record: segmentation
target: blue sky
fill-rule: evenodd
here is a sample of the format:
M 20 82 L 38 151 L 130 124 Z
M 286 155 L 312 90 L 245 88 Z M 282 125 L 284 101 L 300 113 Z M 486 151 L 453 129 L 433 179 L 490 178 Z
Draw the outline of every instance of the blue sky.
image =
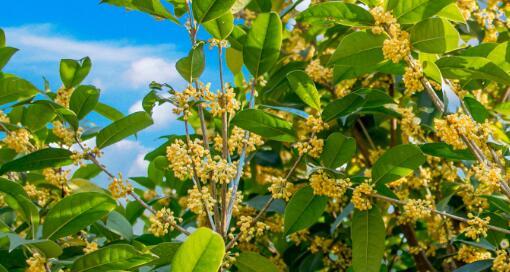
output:
M 0 11 L 0 26 L 6 33 L 8 45 L 20 49 L 4 69 L 5 72 L 16 74 L 29 80 L 42 89 L 44 76 L 48 79 L 53 90 L 58 89 L 61 84 L 58 74 L 59 59 L 64 58 L 79 59 L 86 56 L 91 57 L 93 64 L 92 72 L 84 83 L 94 85 L 102 90 L 101 101 L 116 107 L 126 114 L 141 109 L 141 100 L 148 91 L 148 85 L 152 80 L 169 83 L 178 89 L 186 85 L 174 68 L 176 61 L 187 54 L 190 46 L 189 38 L 183 27 L 168 21 L 158 21 L 147 15 L 137 12 L 128 12 L 121 8 L 99 3 L 99 0 L 55 0 L 49 1 L 17 0 L 3 2 Z M 171 105 L 155 108 L 154 117 L 155 125 L 140 134 L 138 140 L 132 137 L 106 149 L 103 162 L 116 172 L 123 172 L 126 176 L 144 175 L 146 164 L 143 160 L 143 154 L 162 143 L 158 136 L 184 132 L 183 128 L 171 111 Z M 217 62 L 208 63 L 202 81 L 212 81 L 217 88 L 216 79 Z M 216 60 L 216 52 L 207 50 L 208 60 Z M 104 120 L 93 116 L 90 122 L 104 124 Z M 209 38 L 202 33 L 203 40 Z

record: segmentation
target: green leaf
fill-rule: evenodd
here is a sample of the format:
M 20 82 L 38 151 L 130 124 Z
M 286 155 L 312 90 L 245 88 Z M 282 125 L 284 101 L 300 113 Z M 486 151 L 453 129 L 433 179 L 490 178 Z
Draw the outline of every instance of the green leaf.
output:
M 384 251 L 385 245 L 385 226 L 382 217 L 378 208 L 375 207 L 370 210 L 364 211 L 355 210 L 353 214 L 351 232 L 352 244 L 352 266 L 355 271 L 374 272 L 379 272 Z
M 0 47 L 0 71 L 2 70 L 9 61 L 12 56 L 18 51 L 18 49 L 10 47 Z
M 428 61 L 424 61 L 422 65 L 423 67 L 423 72 L 425 76 L 433 80 L 437 83 L 442 83 L 443 81 L 442 73 L 435 63 L 435 62 L 430 61 L 426 60 Z
M 242 51 L 237 50 L 231 47 L 230 47 L 226 49 L 226 60 L 227 66 L 234 75 L 240 73 L 242 69 L 243 63 L 243 55 Z
M 50 105 L 46 104 L 30 104 L 24 111 L 22 119 L 22 124 L 26 127 L 32 131 L 36 131 L 42 128 L 46 127 L 47 123 L 54 119 L 56 115 L 55 111 Z
M 298 16 L 298 20 L 302 20 L 308 23 L 313 24 L 320 23 L 329 25 L 332 24 L 336 24 L 356 27 L 374 25 L 374 19 L 370 13 L 365 9 L 355 4 L 339 2 L 324 2 L 309 7 Z
M 480 57 L 473 57 L 452 56 L 448 57 L 444 57 L 436 61 L 437 66 L 439 67 L 444 77 L 452 79 L 469 80 L 480 79 L 485 80 L 489 80 L 507 85 L 510 85 L 510 76 L 502 69 L 488 59 Z
M 421 151 L 420 148 L 412 144 L 402 144 L 394 147 L 388 150 L 377 160 L 372 169 L 372 176 L 374 183 L 380 183 L 385 184 L 406 176 L 411 173 L 426 161 L 426 158 Z
M 92 192 L 84 192 L 67 196 L 50 209 L 45 219 L 43 227 L 43 237 L 49 239 L 57 239 L 69 235 L 71 235 L 81 230 L 87 226 L 102 218 L 112 211 L 116 206 L 116 201 L 104 193 Z
M 285 236 L 312 226 L 316 222 L 325 210 L 328 200 L 327 196 L 322 196 L 314 195 L 313 189 L 309 186 L 306 186 L 295 193 L 287 205 L 284 215 L 284 230 Z
M 335 169 L 350 161 L 352 157 L 356 151 L 356 143 L 354 139 L 349 137 L 344 136 L 342 133 L 337 132 L 330 134 L 326 140 L 324 148 L 320 158 L 323 166 L 331 169 Z
M 135 112 L 114 122 L 106 127 L 102 129 L 96 137 L 96 146 L 101 149 L 111 145 L 122 140 L 127 137 L 140 131 L 148 127 L 153 124 L 152 118 L 145 112 Z
M 62 59 L 60 63 L 60 76 L 63 83 L 66 88 L 74 87 L 78 85 L 83 81 L 90 71 L 92 65 L 91 61 L 89 57 L 84 58 L 80 60 Z
M 26 155 L 6 163 L 1 166 L 0 171 L 0 175 L 10 171 L 14 171 L 18 172 L 34 170 L 42 169 L 50 167 L 58 167 L 68 165 L 72 162 L 70 158 L 72 154 L 70 150 L 58 148 L 45 148 Z
M 456 3 L 451 3 L 443 8 L 442 10 L 437 13 L 437 16 L 447 19 L 454 22 L 462 23 L 466 23 L 465 19 L 461 11 L 457 5 Z
M 463 160 L 476 160 L 476 158 L 469 149 L 461 150 L 456 150 L 451 146 L 445 143 L 429 143 L 420 145 L 421 150 L 426 154 L 433 156 L 444 158 L 450 160 L 458 161 Z
M 31 225 L 32 233 L 33 237 L 37 231 L 37 227 L 39 224 L 40 218 L 38 209 L 35 204 L 31 201 L 29 197 L 21 185 L 15 182 L 2 178 L 0 178 L 0 192 L 4 193 L 5 200 L 9 207 L 16 211 L 20 213 L 25 220 Z
M 508 199 L 506 197 L 495 195 L 485 195 L 481 197 L 483 197 L 487 199 L 491 205 L 495 207 L 497 209 L 507 214 L 508 215 L 510 215 L 510 207 Z
M 304 71 L 297 70 L 287 74 L 287 78 L 289 85 L 300 98 L 304 102 L 309 106 L 315 109 L 320 111 L 321 107 L 320 95 L 316 88 L 314 83 Z
M 254 252 L 241 252 L 236 259 L 235 265 L 238 269 L 239 272 L 277 272 L 280 270 L 270 260 Z
M 332 64 L 347 66 L 362 66 L 362 67 L 375 65 L 385 61 L 382 50 L 383 44 L 387 37 L 384 35 L 378 35 L 374 34 L 370 31 L 357 31 L 359 32 L 354 32 L 345 36 L 340 42 L 334 53 L 329 60 L 329 65 L 334 65 Z
M 352 93 L 344 97 L 334 101 L 328 104 L 323 111 L 322 116 L 323 120 L 327 122 L 335 118 L 355 113 L 357 111 L 362 107 L 365 101 L 363 96 L 355 93 Z
M 146 13 L 155 17 L 158 19 L 168 19 L 178 24 L 180 22 L 162 5 L 160 0 L 102 0 L 101 3 L 105 3 L 113 5 L 120 7 L 124 7 L 128 10 L 137 10 Z
M 282 41 L 282 24 L 278 14 L 272 12 L 259 14 L 252 24 L 252 27 L 248 33 L 244 46 L 243 55 L 244 63 L 252 75 L 256 78 L 268 71 L 273 67 L 279 58 Z
M 133 235 L 133 229 L 131 224 L 123 215 L 118 212 L 114 211 L 112 211 L 108 216 L 106 223 L 106 227 L 111 231 L 119 235 L 127 240 L 132 240 L 134 236 Z
M 467 264 L 464 265 L 454 270 L 453 272 L 477 272 L 486 271 L 490 268 L 491 268 L 493 264 L 493 259 L 488 259 L 490 260 L 482 260 Z
M 476 122 L 480 123 L 484 123 L 485 121 L 490 115 L 489 111 L 477 100 L 474 98 L 468 96 L 464 98 L 464 102 L 471 115 Z
M 494 108 L 494 111 L 503 115 L 505 115 L 510 116 L 510 102 L 507 102 L 499 104 Z
M 195 0 L 192 4 L 193 17 L 199 24 L 206 22 L 216 19 L 228 12 L 234 4 L 236 0 Z
M 232 13 L 228 12 L 223 15 L 222 16 L 215 19 L 207 22 L 203 24 L 204 28 L 215 38 L 219 40 L 225 40 L 230 34 L 233 30 L 234 26 L 234 17 Z
M 433 16 L 440 12 L 444 8 L 450 4 L 454 2 L 454 0 L 389 0 L 387 3 L 386 10 L 391 10 L 393 14 L 400 24 L 414 24 L 422 20 Z
M 152 262 L 155 258 L 153 255 L 140 252 L 132 246 L 127 244 L 116 244 L 105 247 L 76 259 L 73 264 L 71 270 L 73 272 L 86 272 L 90 271 L 99 272 L 105 272 L 119 270 L 132 270 Z
M 189 82 L 191 82 L 200 77 L 203 72 L 205 68 L 205 56 L 203 50 L 203 43 L 191 49 L 186 57 L 180 59 L 176 64 L 176 68 L 179 73 L 183 78 Z
M 201 227 L 191 234 L 179 248 L 172 261 L 172 272 L 199 272 L 218 271 L 222 262 L 225 251 L 225 247 L 224 242 L 220 235 L 207 228 Z
M 0 31 L 0 47 L 5 47 L 6 43 L 6 40 L 4 31 L 1 28 Z
M 261 136 L 272 140 L 288 142 L 295 142 L 295 134 L 291 123 L 278 117 L 258 109 L 247 109 L 237 113 L 232 120 L 232 124 Z
M 72 111 L 76 113 L 77 118 L 81 120 L 82 119 L 95 108 L 99 100 L 100 91 L 93 86 L 87 85 L 83 85 L 76 88 L 72 94 L 70 100 L 69 107 Z
M 178 242 L 163 242 L 156 245 L 150 249 L 151 252 L 159 257 L 159 258 L 151 264 L 157 267 L 170 264 L 182 243 Z
M 439 54 L 452 51 L 459 48 L 460 40 L 460 35 L 453 25 L 445 19 L 439 18 L 430 18 L 422 21 L 415 25 L 411 30 L 410 38 L 413 47 L 422 52 Z
M 124 116 L 121 112 L 114 108 L 108 105 L 98 102 L 94 109 L 94 111 L 95 111 L 101 115 L 112 121 L 115 121 L 120 119 L 124 117 Z
M 56 243 L 50 240 L 42 239 L 44 240 L 26 240 L 22 238 L 17 234 L 13 233 L 0 233 L 0 238 L 5 236 L 9 238 L 9 253 L 21 246 L 32 247 L 36 248 L 43 253 L 45 257 L 50 258 L 55 258 L 61 255 L 63 252 L 62 248 Z
M 14 76 L 10 77 L 0 77 L 0 105 L 20 100 L 28 98 L 35 96 L 38 92 L 37 88 L 29 82 L 23 79 Z

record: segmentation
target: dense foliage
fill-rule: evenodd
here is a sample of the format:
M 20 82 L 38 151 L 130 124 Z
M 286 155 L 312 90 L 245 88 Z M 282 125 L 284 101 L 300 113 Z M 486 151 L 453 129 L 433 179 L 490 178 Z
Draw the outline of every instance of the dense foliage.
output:
M 315 1 L 303 11 L 297 8 L 303 0 L 166 0 L 102 0 L 106 3 L 178 23 L 190 38 L 190 51 L 175 64 L 188 88 L 177 90 L 165 82 L 153 82 L 143 101 L 143 111 L 125 115 L 100 101 L 100 89 L 82 84 L 92 67 L 91 59 L 63 59 L 60 64 L 61 88 L 55 91 L 35 85 L 7 72 L 0 73 L 0 127 L 3 134 L 0 147 L 0 271 L 375 271 L 510 271 L 509 239 L 510 201 L 509 173 L 510 67 L 509 26 L 510 4 L 500 0 L 375 0 Z M 149 163 L 146 177 L 127 177 L 112 172 L 101 161 L 102 150 L 152 125 L 152 108 L 169 102 L 187 130 L 185 135 L 164 135 L 165 143 L 144 156 Z M 200 79 L 207 62 L 218 66 L 218 91 Z M 18 49 L 7 46 L 4 33 L 0 30 L 0 71 Z M 90 120 L 92 111 L 111 121 L 106 127 L 97 127 Z M 97 187 L 96 182 L 108 177 L 109 188 Z M 211 50 L 218 58 L 206 59 L 205 50 Z

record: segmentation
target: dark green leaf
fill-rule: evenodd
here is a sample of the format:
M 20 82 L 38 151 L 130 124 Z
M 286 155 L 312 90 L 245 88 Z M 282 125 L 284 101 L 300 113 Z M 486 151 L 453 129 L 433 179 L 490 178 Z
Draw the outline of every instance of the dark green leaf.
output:
M 182 244 L 183 243 L 177 242 L 163 242 L 156 245 L 150 249 L 151 252 L 159 257 L 160 258 L 156 260 L 151 264 L 156 266 L 157 267 L 170 264 L 177 251 Z
M 36 131 L 46 126 L 49 122 L 55 118 L 56 114 L 53 107 L 47 104 L 30 104 L 24 111 L 22 120 L 22 124 L 32 131 Z
M 186 57 L 180 59 L 176 64 L 176 68 L 179 73 L 183 78 L 189 82 L 191 82 L 196 79 L 200 77 L 203 72 L 205 68 L 205 56 L 203 50 L 203 44 L 199 44 L 201 45 L 192 48 Z
M 1 166 L 0 171 L 2 174 L 7 172 L 12 171 L 20 172 L 25 171 L 42 169 L 50 167 L 56 167 L 68 165 L 72 162 L 70 158 L 72 152 L 66 149 L 56 148 L 45 148 L 26 155 L 9 162 L 8 162 Z
M 104 193 L 92 192 L 84 192 L 67 196 L 50 209 L 45 219 L 43 227 L 43 237 L 49 239 L 57 239 L 69 235 L 71 235 L 81 230 L 85 227 L 93 223 L 97 220 L 102 218 L 113 210 L 116 206 L 116 201 Z
M 236 259 L 235 265 L 238 269 L 239 272 L 278 272 L 279 270 L 270 260 L 254 252 L 242 252 Z
M 121 214 L 119 212 L 113 211 L 108 215 L 108 217 L 106 223 L 106 227 L 111 231 L 123 237 L 127 240 L 132 240 L 133 238 L 133 230 L 132 226 L 128 220 Z
M 372 169 L 372 176 L 374 183 L 379 183 L 385 184 L 410 174 L 426 161 L 426 158 L 418 146 L 411 144 L 402 144 L 394 147 L 388 150 L 377 160 Z
M 20 213 L 25 220 L 32 226 L 32 235 L 35 236 L 39 222 L 40 218 L 38 209 L 35 205 L 31 200 L 21 185 L 15 182 L 2 178 L 0 178 L 0 192 L 4 192 L 5 201 L 9 207 L 16 211 Z
M 145 112 L 135 112 L 114 122 L 108 126 L 102 129 L 96 137 L 96 146 L 101 149 L 108 146 L 120 141 L 127 137 L 140 131 L 148 127 L 153 124 L 152 118 Z
M 10 47 L 0 47 L 0 72 L 4 67 L 7 63 L 8 63 L 10 59 L 18 50 L 18 49 Z
M 462 160 L 476 160 L 476 157 L 472 154 L 470 150 L 467 149 L 463 150 L 456 150 L 451 146 L 445 143 L 428 143 L 426 144 L 420 145 L 421 150 L 426 154 L 433 156 L 444 158 L 449 160 L 453 160 L 457 161 Z
M 280 141 L 291 142 L 295 141 L 295 136 L 293 129 L 292 124 L 278 117 L 258 109 L 249 109 L 238 112 L 232 120 L 232 124 L 249 131 L 269 139 Z
M 468 96 L 464 98 L 464 102 L 474 120 L 479 123 L 484 123 L 485 121 L 490 115 L 489 111 L 477 100 L 474 98 Z
M 322 115 L 323 120 L 329 121 L 335 118 L 355 113 L 362 107 L 365 102 L 364 97 L 356 93 L 352 93 L 342 98 L 337 100 L 336 100 L 328 104 L 324 109 Z
M 365 9 L 355 4 L 339 2 L 325 2 L 311 6 L 299 15 L 298 19 L 313 24 L 317 23 L 330 24 L 337 24 L 356 27 L 365 26 L 369 26 L 374 24 L 374 19 L 370 13 Z
M 271 69 L 278 59 L 282 41 L 282 24 L 280 18 L 275 12 L 259 14 L 252 24 L 252 27 L 248 34 L 244 47 L 243 54 L 244 63 L 252 75 L 256 78 Z
M 0 233 L 0 238 L 4 236 L 8 237 L 10 242 L 9 245 L 9 251 L 11 252 L 17 248 L 21 246 L 34 247 L 44 254 L 45 257 L 50 258 L 55 258 L 61 255 L 63 251 L 61 247 L 53 241 L 44 239 L 42 240 L 26 240 L 22 238 L 17 234 L 11 233 Z
M 314 194 L 313 190 L 309 185 L 296 192 L 290 200 L 285 210 L 284 219 L 284 230 L 285 236 L 312 226 L 315 223 L 325 210 L 328 200 L 328 198 L 324 196 L 318 196 Z
M 123 244 L 117 244 L 105 247 L 86 255 L 77 258 L 74 262 L 71 269 L 72 272 L 105 272 L 119 270 L 131 270 L 152 262 L 155 258 L 153 255 L 140 252 L 131 245 Z
M 72 94 L 70 100 L 69 108 L 76 113 L 77 118 L 81 120 L 82 119 L 95 108 L 99 100 L 100 91 L 93 86 L 87 85 L 83 85 L 76 88 Z
M 101 115 L 112 121 L 115 121 L 124 117 L 124 116 L 121 112 L 114 108 L 108 105 L 98 102 L 95 107 L 94 111 L 95 111 Z
M 375 65 L 384 61 L 384 56 L 382 50 L 383 44 L 386 39 L 386 35 L 376 35 L 369 31 L 358 31 L 347 35 L 341 40 L 337 48 L 329 61 L 329 65 L 358 66 L 366 67 Z
M 23 79 L 13 76 L 11 77 L 0 77 L 0 105 L 28 98 L 35 96 L 38 92 L 36 87 L 29 82 Z
M 385 225 L 379 210 L 376 206 L 370 210 L 364 211 L 355 210 L 353 215 L 351 231 L 352 247 L 352 266 L 355 271 L 374 272 L 379 272 L 384 251 L 385 245 Z
M 102 169 L 95 164 L 88 164 L 82 166 L 76 170 L 73 174 L 72 179 L 79 179 L 77 178 L 84 179 L 91 179 L 95 177 L 100 173 L 101 173 Z
M 356 151 L 356 143 L 353 138 L 347 137 L 342 134 L 338 132 L 330 134 L 326 140 L 321 157 L 322 165 L 326 167 L 331 169 L 335 169 L 350 161 Z
M 477 272 L 486 271 L 490 268 L 492 267 L 493 261 L 493 260 L 488 259 L 490 260 L 482 260 L 467 264 L 464 265 L 454 270 L 453 272 Z
M 125 7 L 128 10 L 137 10 L 146 13 L 155 17 L 158 19 L 168 19 L 176 23 L 179 23 L 177 19 L 162 5 L 160 0 L 102 0 L 101 3 L 105 3 L 121 7 Z

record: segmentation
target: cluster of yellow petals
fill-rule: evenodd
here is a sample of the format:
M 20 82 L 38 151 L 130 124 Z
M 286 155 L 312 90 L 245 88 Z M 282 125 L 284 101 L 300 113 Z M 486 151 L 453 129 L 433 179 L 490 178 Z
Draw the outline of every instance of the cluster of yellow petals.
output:
M 321 170 L 316 173 L 312 174 L 310 178 L 310 185 L 313 190 L 315 195 L 324 195 L 329 197 L 338 199 L 342 197 L 351 185 L 350 178 L 342 179 L 337 179 L 329 177 L 327 173 Z
M 398 107 L 397 112 L 401 114 L 400 125 L 401 123 L 401 129 L 403 136 L 404 139 L 413 138 L 418 138 L 422 136 L 423 132 L 420 125 L 421 123 L 421 119 L 417 117 L 416 116 L 413 111 L 413 107 L 408 107 L 406 108 L 399 108 Z
M 10 123 L 10 118 L 3 112 L 5 111 L 0 110 L 0 122 L 5 123 Z
M 32 136 L 29 131 L 23 128 L 11 131 L 8 132 L 6 137 L 3 139 L 3 143 L 9 148 L 14 150 L 18 153 L 25 153 L 29 151 L 31 147 L 30 138 L 31 140 Z
M 62 140 L 62 141 L 65 145 L 70 146 L 75 142 L 75 132 L 72 130 L 65 127 L 62 122 L 58 121 L 54 121 L 52 124 L 53 126 L 52 131 L 55 136 Z
M 467 147 L 462 138 L 462 136 L 474 141 L 478 146 L 483 147 L 487 141 L 490 131 L 486 124 L 479 125 L 471 118 L 467 115 L 462 113 L 457 113 L 455 114 L 451 114 L 442 119 L 435 119 L 434 123 L 436 131 L 436 135 L 442 139 L 446 143 L 452 145 L 454 149 L 466 149 Z
M 465 244 L 462 244 L 459 249 L 455 258 L 456 259 L 466 263 L 471 263 L 482 260 L 490 259 L 491 257 L 491 253 L 484 249 L 477 247 L 470 246 Z
M 92 253 L 93 252 L 97 250 L 98 250 L 98 245 L 97 243 L 93 241 L 91 242 L 85 241 L 85 247 L 83 248 L 83 252 L 86 254 Z
M 391 12 L 387 11 L 385 11 L 383 7 L 379 6 L 377 6 L 370 10 L 370 12 L 373 17 L 375 21 L 375 25 L 376 26 L 372 27 L 372 32 L 375 34 L 380 34 L 384 33 L 384 27 L 388 25 L 392 25 L 397 23 L 396 19 L 392 16 Z
M 418 220 L 428 218 L 431 214 L 432 203 L 428 200 L 416 199 L 409 199 L 403 207 L 403 213 L 399 220 L 402 223 L 413 223 Z
M 69 108 L 69 104 L 71 96 L 74 90 L 73 88 L 68 88 L 62 87 L 61 89 L 57 90 L 57 94 L 54 102 L 66 108 Z
M 125 181 L 120 173 L 119 176 L 113 178 L 112 182 L 108 185 L 108 189 L 111 193 L 113 197 L 117 199 L 125 197 L 132 192 L 132 186 L 126 179 Z
M 479 195 L 490 195 L 495 192 L 498 192 L 500 188 L 500 182 L 503 178 L 502 175 L 502 171 L 499 167 L 495 166 L 490 166 L 483 164 L 479 164 L 481 165 L 476 165 L 472 168 L 475 174 L 474 173 L 475 178 L 481 182 L 476 189 L 476 193 Z
M 225 92 L 218 91 L 214 93 L 207 89 L 204 93 L 204 99 L 208 102 L 207 105 L 210 109 L 210 112 L 215 116 L 220 116 L 225 113 L 231 114 L 231 115 L 235 113 L 240 107 L 240 103 L 236 99 L 236 94 L 232 88 L 226 85 Z
M 404 93 L 408 96 L 410 96 L 417 92 L 422 91 L 424 88 L 421 82 L 421 80 L 423 77 L 423 71 L 421 65 L 417 62 L 414 66 L 410 67 L 409 66 L 405 68 L 405 72 L 403 78 L 404 84 L 406 89 Z
M 237 226 L 239 227 L 239 240 L 247 242 L 251 240 L 256 237 L 259 237 L 263 235 L 265 231 L 269 229 L 268 225 L 261 221 L 254 222 L 254 218 L 250 216 L 243 216 L 245 215 L 241 216 L 237 222 Z
M 237 152 L 237 154 L 241 154 L 244 146 L 246 145 L 246 152 L 249 153 L 255 151 L 257 147 L 264 144 L 262 137 L 256 134 L 250 133 L 248 138 L 245 137 L 246 131 L 236 126 L 233 127 L 230 137 L 228 139 L 228 145 L 229 151 L 231 155 Z M 221 135 L 217 135 L 214 139 L 214 148 L 218 151 L 222 151 L 223 147 L 223 139 Z
M 286 201 L 288 201 L 292 195 L 292 193 L 294 190 L 294 186 L 292 183 L 281 177 L 271 177 L 271 185 L 268 189 L 271 193 L 273 198 L 278 199 L 282 199 Z
M 157 237 L 161 237 L 165 235 L 170 231 L 172 231 L 178 220 L 180 223 L 183 219 L 176 219 L 172 211 L 168 208 L 163 208 L 157 211 L 154 215 L 151 215 L 149 219 L 150 225 L 148 231 Z
M 497 250 L 497 255 L 493 262 L 492 268 L 492 271 L 501 272 L 509 272 L 510 270 L 510 257 L 507 251 L 505 250 Z
M 317 133 L 329 128 L 329 125 L 323 121 L 321 117 L 317 115 L 309 115 L 305 122 L 305 124 L 306 130 L 312 132 Z
M 319 158 L 322 152 L 324 144 L 324 140 L 320 139 L 315 136 L 303 141 L 298 142 L 294 145 L 297 149 L 300 156 L 307 154 L 310 156 L 315 158 Z
M 367 182 L 363 182 L 365 183 L 362 183 L 354 189 L 352 197 L 352 202 L 355 208 L 362 211 L 369 210 L 372 208 L 372 203 L 370 197 L 377 192 L 374 188 L 374 185 Z
M 188 196 L 186 199 L 186 205 L 189 210 L 196 214 L 200 216 L 204 216 L 208 212 L 212 212 L 214 205 L 216 201 L 211 195 L 207 186 L 202 186 L 199 191 L 196 185 L 192 189 L 188 190 Z M 205 204 L 207 207 L 207 211 L 203 209 Z
M 486 237 L 490 220 L 490 217 L 481 218 L 473 215 L 472 213 L 468 213 L 468 218 L 470 218 L 467 223 L 467 226 L 464 227 L 463 231 L 466 237 L 470 238 L 477 241 L 482 237 Z
M 26 183 L 23 187 L 24 190 L 30 198 L 38 200 L 37 201 L 37 202 L 40 206 L 44 206 L 47 202 L 49 199 L 49 193 L 48 189 L 43 189 L 39 188 L 39 190 L 35 185 L 28 183 Z
M 46 258 L 44 258 L 41 254 L 37 253 L 33 253 L 32 257 L 28 258 L 26 261 L 28 268 L 24 271 L 27 272 L 46 272 Z
M 331 68 L 324 67 L 321 63 L 320 59 L 315 59 L 310 61 L 305 70 L 306 74 L 315 82 L 325 85 L 331 84 L 331 83 L 333 79 L 333 69 Z

